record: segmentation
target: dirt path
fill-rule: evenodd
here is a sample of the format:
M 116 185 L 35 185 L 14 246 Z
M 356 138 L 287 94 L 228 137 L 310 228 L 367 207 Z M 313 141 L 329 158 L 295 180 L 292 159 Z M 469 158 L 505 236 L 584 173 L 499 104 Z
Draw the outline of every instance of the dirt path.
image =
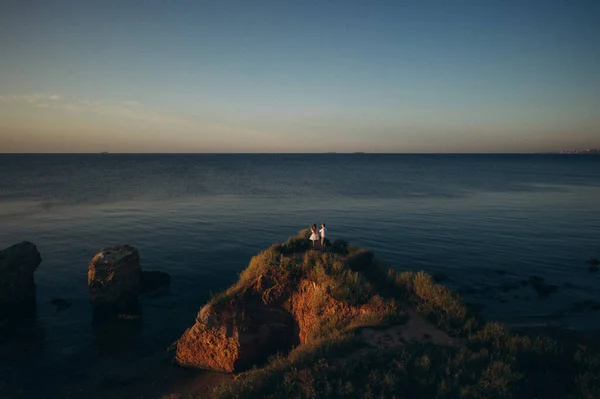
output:
M 387 348 L 406 344 L 412 341 L 425 342 L 446 346 L 464 346 L 464 341 L 458 338 L 452 337 L 417 313 L 414 309 L 409 306 L 405 306 L 404 310 L 409 317 L 408 321 L 403 325 L 397 325 L 382 329 L 374 329 L 366 328 L 361 330 L 359 335 L 362 340 L 371 347 L 380 348 Z

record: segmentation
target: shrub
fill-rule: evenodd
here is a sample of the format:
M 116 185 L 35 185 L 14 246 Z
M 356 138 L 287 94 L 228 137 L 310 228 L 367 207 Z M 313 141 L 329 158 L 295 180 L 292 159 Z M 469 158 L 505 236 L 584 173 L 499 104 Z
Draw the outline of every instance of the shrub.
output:
M 346 255 L 348 252 L 347 248 L 349 243 L 345 240 L 341 239 L 336 239 L 333 243 L 331 247 L 331 251 L 339 254 Z
M 240 277 L 240 282 L 224 294 L 241 293 L 247 288 L 254 290 L 269 287 L 290 287 L 304 277 L 317 283 L 326 290 L 315 291 L 315 308 L 329 295 L 358 312 L 341 311 L 322 319 L 305 344 L 298 346 L 287 355 L 273 358 L 264 368 L 252 370 L 216 389 L 213 396 L 220 398 L 299 398 L 378 398 L 382 397 L 491 399 L 496 398 L 600 398 L 600 354 L 596 351 L 568 340 L 559 341 L 542 336 L 530 337 L 513 333 L 499 323 L 479 324 L 469 312 L 457 293 L 434 282 L 432 277 L 422 272 L 398 272 L 375 260 L 371 251 L 360 250 L 341 240 L 334 242 L 335 252 L 306 251 L 303 258 L 282 256 L 281 249 L 298 248 L 300 240 L 271 248 L 253 258 L 248 268 Z M 462 336 L 464 345 L 460 347 L 447 347 L 415 342 L 386 349 L 377 349 L 364 344 L 357 333 L 364 327 L 376 328 L 406 322 L 406 316 L 398 304 L 406 301 L 448 333 Z
M 304 229 L 299 231 L 295 237 L 290 237 L 285 244 L 280 244 L 280 252 L 284 254 L 289 254 L 294 253 L 303 252 L 307 250 L 312 246 L 309 239 L 310 235 L 310 231 L 308 229 Z
M 442 329 L 452 335 L 467 335 L 476 328 L 477 324 L 475 320 L 469 313 L 466 306 L 462 301 L 458 293 L 441 285 L 435 283 L 431 276 L 423 272 L 416 273 L 412 272 L 395 273 L 392 271 L 388 271 L 388 278 L 393 280 L 396 288 L 400 294 L 410 303 L 416 306 L 417 311 L 424 315 L 435 323 Z
M 365 270 L 373 266 L 374 254 L 368 250 L 361 249 L 356 251 L 347 257 L 347 264 L 350 269 L 356 271 Z

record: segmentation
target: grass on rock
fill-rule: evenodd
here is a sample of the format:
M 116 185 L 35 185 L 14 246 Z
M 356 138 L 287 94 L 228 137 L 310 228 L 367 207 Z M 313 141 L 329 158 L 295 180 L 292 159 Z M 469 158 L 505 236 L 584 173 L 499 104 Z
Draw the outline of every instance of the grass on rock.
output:
M 358 248 L 340 240 L 333 243 L 325 253 L 311 250 L 306 229 L 284 243 L 276 244 L 254 257 L 235 285 L 212 299 L 210 303 L 219 304 L 240 296 L 261 292 L 264 303 L 283 303 L 290 299 L 290 293 L 304 279 L 324 287 L 324 292 L 349 307 L 363 307 L 359 315 L 350 312 L 314 321 L 317 326 L 303 343 L 289 353 L 272 357 L 266 365 L 240 374 L 235 379 L 215 389 L 213 398 L 468 398 L 476 399 L 513 398 L 567 398 L 600 399 L 600 354 L 597 350 L 571 342 L 560 342 L 543 336 L 531 337 L 513 333 L 498 323 L 480 323 L 469 311 L 457 293 L 435 282 L 431 276 L 423 272 L 399 272 L 376 259 L 372 252 Z M 407 305 L 412 306 L 417 312 L 449 335 L 462 338 L 463 346 L 445 346 L 416 342 L 384 349 L 369 346 L 360 340 L 358 332 L 365 327 L 381 328 L 406 322 L 407 316 L 401 308 Z M 326 298 L 311 298 L 317 302 Z

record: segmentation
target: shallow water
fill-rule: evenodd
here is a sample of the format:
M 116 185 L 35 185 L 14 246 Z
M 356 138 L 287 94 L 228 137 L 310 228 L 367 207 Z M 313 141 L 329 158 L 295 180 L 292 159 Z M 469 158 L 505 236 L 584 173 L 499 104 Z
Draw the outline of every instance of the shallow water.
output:
M 128 356 L 139 359 L 140 352 L 154 357 L 193 323 L 196 312 L 209 295 L 233 283 L 252 255 L 275 241 L 281 241 L 313 223 L 327 222 L 330 239 L 342 238 L 374 250 L 377 256 L 399 269 L 425 270 L 450 276 L 444 283 L 463 292 L 466 299 L 483 304 L 483 315 L 516 326 L 556 325 L 579 329 L 599 329 L 600 318 L 585 312 L 572 312 L 562 317 L 551 316 L 578 301 L 597 298 L 600 273 L 590 273 L 584 261 L 589 257 L 600 257 L 600 156 L 540 155 L 382 155 L 358 154 L 286 155 L 0 155 L 0 249 L 26 239 L 36 244 L 44 259 L 36 273 L 38 313 L 28 330 L 32 337 L 17 336 L 35 350 L 33 357 L 20 359 L 40 370 L 86 369 L 88 362 L 112 356 Z M 139 249 L 144 270 L 164 270 L 172 275 L 170 294 L 154 299 L 143 299 L 143 324 L 137 329 L 115 337 L 92 328 L 86 283 L 88 262 L 101 248 L 116 243 L 127 243 Z M 535 274 L 560 287 L 556 293 L 540 299 L 530 286 L 521 286 L 519 282 Z M 55 296 L 71 301 L 72 307 L 59 312 L 50 302 Z M 15 359 L 9 363 L 0 360 L 0 370 L 18 373 L 22 365 Z M 15 338 L 5 338 L 3 348 L 16 347 Z M 502 291 L 501 284 L 517 283 L 519 288 Z

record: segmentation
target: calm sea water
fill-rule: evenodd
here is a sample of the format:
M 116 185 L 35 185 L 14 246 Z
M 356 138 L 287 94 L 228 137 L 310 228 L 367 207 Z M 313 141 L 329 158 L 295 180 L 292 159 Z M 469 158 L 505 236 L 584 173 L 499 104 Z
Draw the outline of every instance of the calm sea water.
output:
M 280 155 L 0 155 L 0 248 L 25 240 L 35 242 L 44 259 L 35 274 L 38 308 L 33 337 L 16 334 L 3 344 L 15 346 L 14 340 L 36 339 L 35 363 L 60 366 L 60 358 L 76 365 L 107 352 L 116 339 L 90 328 L 91 314 L 87 293 L 87 264 L 96 252 L 113 243 L 127 243 L 139 249 L 144 270 L 164 270 L 173 276 L 169 295 L 154 299 L 143 299 L 144 324 L 132 341 L 144 354 L 162 350 L 193 322 L 196 312 L 210 294 L 233 283 L 252 255 L 275 241 L 281 241 L 313 223 L 326 222 L 331 239 L 342 238 L 375 251 L 376 255 L 398 269 L 422 270 L 449 275 L 444 283 L 463 292 L 466 299 L 483 305 L 483 315 L 516 326 L 558 325 L 580 329 L 600 329 L 600 318 L 593 313 L 571 312 L 561 318 L 556 316 L 575 302 L 598 298 L 600 273 L 590 273 L 584 261 L 589 257 L 600 257 L 600 156 L 554 155 L 381 155 L 359 154 Z M 534 274 L 559 287 L 556 293 L 540 299 L 531 287 L 505 288 Z M 70 309 L 59 311 L 49 302 L 56 296 L 71 301 Z

